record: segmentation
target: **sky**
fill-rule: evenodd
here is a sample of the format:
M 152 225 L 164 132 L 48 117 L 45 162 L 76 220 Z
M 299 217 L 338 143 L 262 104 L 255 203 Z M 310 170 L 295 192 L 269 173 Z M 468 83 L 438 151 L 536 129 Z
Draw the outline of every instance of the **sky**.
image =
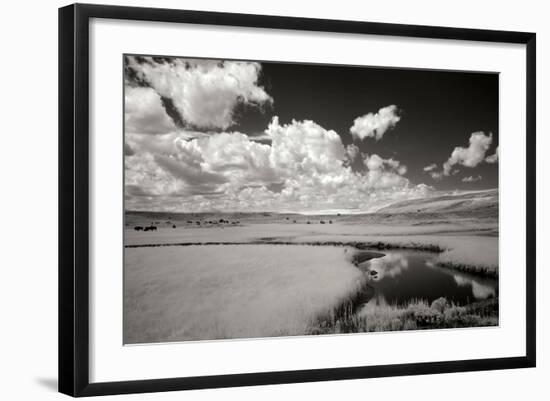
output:
M 138 56 L 125 55 L 124 60 L 124 124 L 125 210 L 184 212 L 251 211 L 342 213 L 372 212 L 393 202 L 436 195 L 445 192 L 498 188 L 498 74 L 328 65 Z

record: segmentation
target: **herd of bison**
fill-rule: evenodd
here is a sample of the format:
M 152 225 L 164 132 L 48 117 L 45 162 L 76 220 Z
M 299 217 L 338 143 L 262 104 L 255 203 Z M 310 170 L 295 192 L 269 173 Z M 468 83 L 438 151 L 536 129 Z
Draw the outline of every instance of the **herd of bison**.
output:
M 229 220 L 221 219 L 217 221 L 203 221 L 205 222 L 197 221 L 195 222 L 190 220 L 185 223 L 190 224 L 194 224 L 198 226 L 205 224 L 215 225 L 222 224 L 230 224 L 235 225 L 240 223 L 239 221 L 235 221 L 231 222 Z M 155 222 L 147 226 L 135 226 L 133 230 L 140 231 L 157 231 L 157 226 L 154 224 L 160 224 L 160 222 Z M 176 225 L 168 221 L 166 224 L 171 224 L 173 229 L 177 228 Z
M 190 220 L 186 221 L 187 225 L 194 225 L 199 226 L 204 225 L 204 226 L 208 225 L 212 226 L 213 225 L 217 226 L 226 224 L 229 225 L 236 225 L 240 224 L 240 221 L 231 221 L 224 219 L 218 219 L 220 220 L 204 221 L 192 221 Z M 157 231 L 157 225 L 163 223 L 159 222 L 153 222 L 148 226 L 134 226 L 134 230 L 139 231 Z M 166 221 L 165 224 L 169 226 L 171 225 L 174 230 L 178 227 L 175 224 L 169 221 Z M 321 220 L 317 223 L 322 224 L 333 224 L 332 220 L 325 221 Z M 292 223 L 296 224 L 298 220 L 292 220 Z M 313 223 L 308 220 L 305 224 L 311 224 Z M 290 220 L 287 216 L 285 220 Z M 316 224 L 314 220 L 313 224 Z

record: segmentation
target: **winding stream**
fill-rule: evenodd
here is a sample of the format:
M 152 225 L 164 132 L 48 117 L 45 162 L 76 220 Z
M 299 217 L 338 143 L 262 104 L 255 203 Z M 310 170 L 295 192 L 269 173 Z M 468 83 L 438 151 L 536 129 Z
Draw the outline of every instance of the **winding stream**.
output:
M 375 256 L 372 251 L 363 251 L 358 253 L 356 257 L 356 266 L 368 275 L 368 283 L 358 302 L 358 308 L 389 304 L 404 305 L 415 299 L 424 299 L 429 303 L 440 297 L 444 297 L 449 301 L 458 305 L 464 305 L 498 296 L 498 280 L 480 277 L 450 269 L 437 266 L 435 262 L 437 255 L 433 253 L 413 250 L 385 250 L 383 256 Z

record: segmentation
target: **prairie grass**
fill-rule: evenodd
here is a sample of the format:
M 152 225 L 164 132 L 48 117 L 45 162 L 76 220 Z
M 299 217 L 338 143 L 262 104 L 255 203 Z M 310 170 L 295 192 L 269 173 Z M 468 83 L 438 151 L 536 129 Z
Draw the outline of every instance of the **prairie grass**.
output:
M 306 333 L 311 321 L 334 310 L 365 284 L 364 275 L 350 262 L 351 254 L 346 248 L 328 247 L 314 247 L 299 245 L 259 245 L 253 246 L 230 245 L 147 248 L 125 248 L 124 297 L 124 344 L 157 342 L 302 335 Z
M 481 274 L 491 277 L 498 277 L 499 253 L 498 236 L 479 235 L 479 227 L 472 223 L 462 225 L 456 224 L 443 227 L 436 226 L 370 225 L 335 223 L 331 225 L 281 224 L 256 222 L 258 223 L 221 228 L 203 228 L 186 229 L 159 228 L 158 232 L 150 233 L 138 232 L 128 228 L 125 233 L 125 247 L 180 245 L 245 244 L 262 244 L 338 246 L 349 246 L 361 249 L 408 249 L 438 253 L 438 265 L 476 274 Z M 445 235 L 432 232 L 445 229 Z M 471 229 L 467 234 L 460 230 Z M 493 224 L 492 227 L 498 231 L 498 227 Z

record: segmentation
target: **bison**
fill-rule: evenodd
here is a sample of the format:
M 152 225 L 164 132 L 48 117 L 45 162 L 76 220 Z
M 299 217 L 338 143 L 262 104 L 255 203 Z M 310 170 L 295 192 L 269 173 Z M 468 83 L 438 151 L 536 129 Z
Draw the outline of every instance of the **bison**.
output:
M 136 226 L 135 225 L 134 230 L 139 231 L 143 231 L 144 228 L 141 226 Z

